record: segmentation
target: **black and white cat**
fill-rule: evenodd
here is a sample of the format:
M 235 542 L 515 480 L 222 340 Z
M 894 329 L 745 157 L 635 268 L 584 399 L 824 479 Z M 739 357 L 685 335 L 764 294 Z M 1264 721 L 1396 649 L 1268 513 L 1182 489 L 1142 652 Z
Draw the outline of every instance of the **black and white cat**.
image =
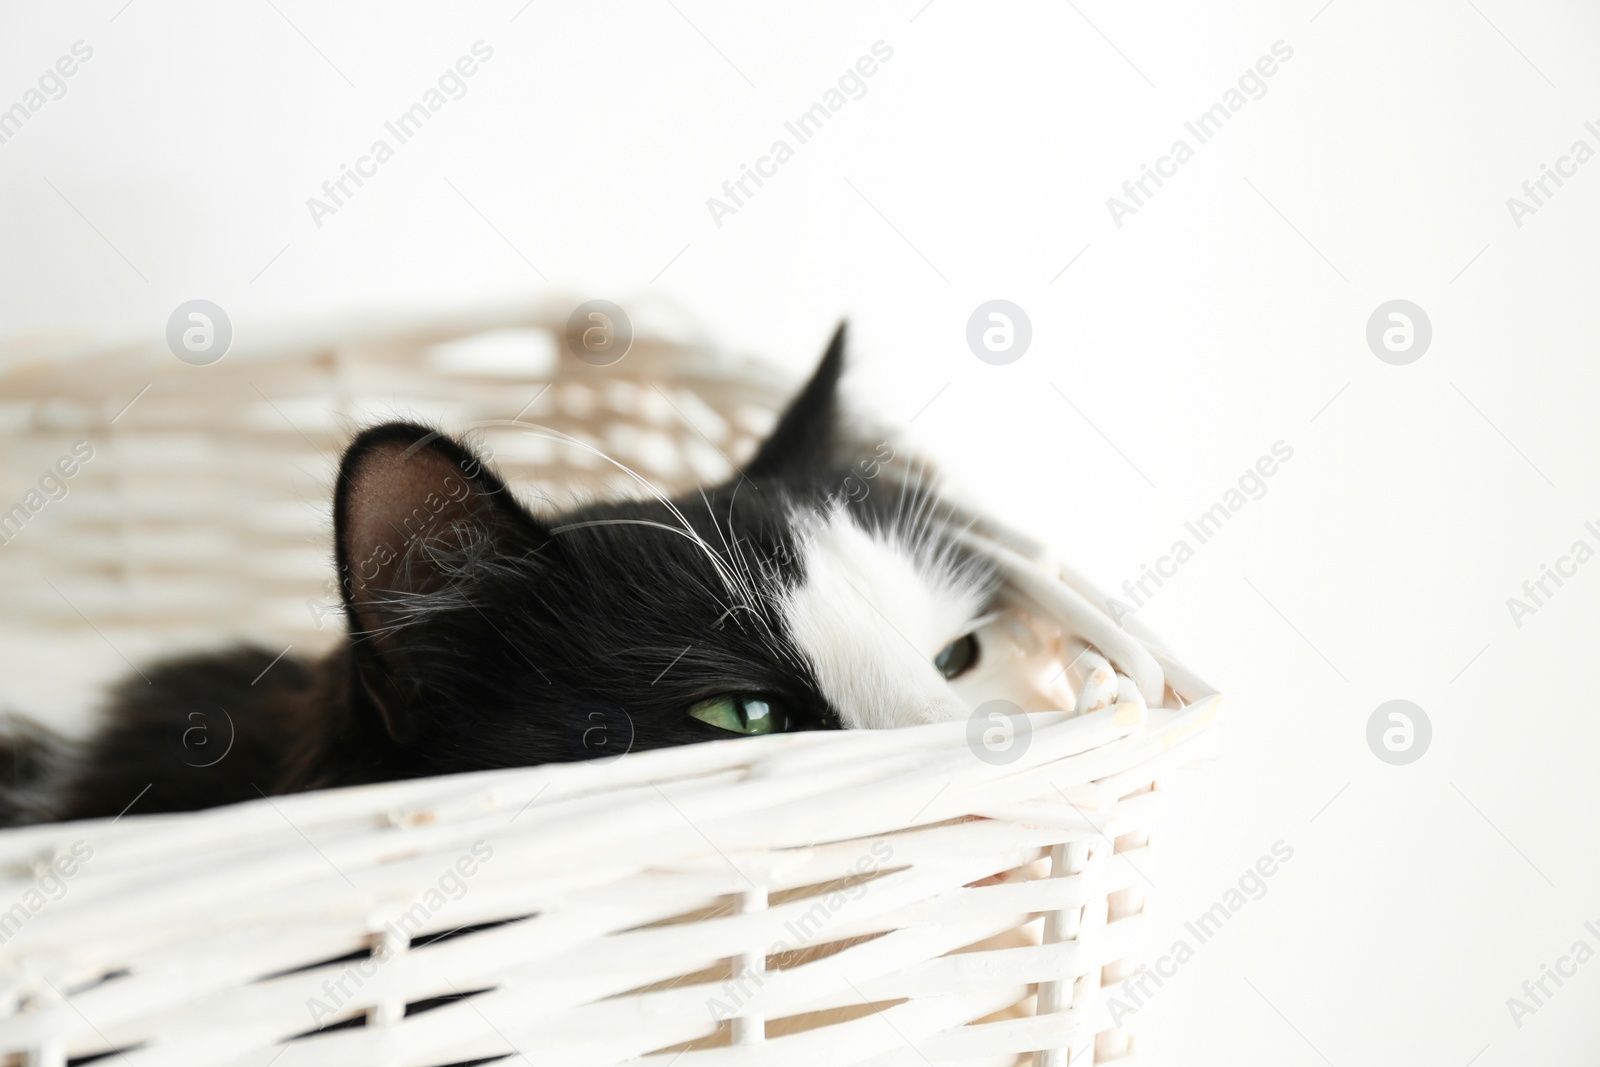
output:
M 336 558 L 349 634 L 328 656 L 313 662 L 250 648 L 167 661 L 118 686 L 99 732 L 75 745 L 19 736 L 12 741 L 13 780 L 0 801 L 0 823 L 115 815 L 134 799 L 134 813 L 198 809 L 270 794 L 462 771 L 567 761 L 736 736 L 792 730 L 895 727 L 965 717 L 991 671 L 980 643 L 999 581 L 991 563 L 955 540 L 960 516 L 919 477 L 881 472 L 885 450 L 853 443 L 839 416 L 838 385 L 845 359 L 842 326 L 813 376 L 742 471 L 724 484 L 672 500 L 595 503 L 555 516 L 527 510 L 467 445 L 425 426 L 393 421 L 360 433 L 344 455 L 334 495 Z M 235 735 L 227 756 L 206 767 L 184 758 L 183 733 L 223 709 Z M 841 490 L 864 475 L 873 479 L 865 496 Z

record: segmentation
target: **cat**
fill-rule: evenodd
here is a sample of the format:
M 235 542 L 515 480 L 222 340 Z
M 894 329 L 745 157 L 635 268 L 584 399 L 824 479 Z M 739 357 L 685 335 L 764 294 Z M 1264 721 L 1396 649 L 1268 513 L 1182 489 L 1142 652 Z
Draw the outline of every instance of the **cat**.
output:
M 958 539 L 963 517 L 922 471 L 888 470 L 897 460 L 851 434 L 838 398 L 847 336 L 841 323 L 819 365 L 749 461 L 724 483 L 679 497 L 590 503 L 558 514 L 539 514 L 518 503 L 504 481 L 466 443 L 411 421 L 383 423 L 358 434 L 343 455 L 333 494 L 336 571 L 349 632 L 330 653 L 314 661 L 249 647 L 167 660 L 116 686 L 99 729 L 70 745 L 31 728 L 12 732 L 9 787 L 0 791 L 0 824 L 193 810 L 281 793 L 474 770 L 577 760 L 746 735 L 813 729 L 877 729 L 964 718 L 976 701 L 974 686 L 1001 669 L 984 651 L 999 581 L 993 564 Z M 224 756 L 196 758 L 184 738 L 202 725 Z

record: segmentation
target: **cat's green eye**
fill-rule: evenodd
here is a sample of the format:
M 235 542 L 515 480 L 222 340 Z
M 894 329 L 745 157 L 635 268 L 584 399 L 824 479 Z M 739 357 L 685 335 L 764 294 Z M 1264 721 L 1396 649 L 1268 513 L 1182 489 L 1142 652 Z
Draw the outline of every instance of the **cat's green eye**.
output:
M 970 633 L 946 645 L 935 658 L 934 663 L 946 679 L 953 680 L 976 666 L 979 656 L 979 646 L 975 635 Z
M 702 701 L 690 707 L 688 715 L 712 726 L 738 734 L 757 735 L 781 732 L 787 728 L 787 717 L 779 706 L 762 698 L 730 695 Z

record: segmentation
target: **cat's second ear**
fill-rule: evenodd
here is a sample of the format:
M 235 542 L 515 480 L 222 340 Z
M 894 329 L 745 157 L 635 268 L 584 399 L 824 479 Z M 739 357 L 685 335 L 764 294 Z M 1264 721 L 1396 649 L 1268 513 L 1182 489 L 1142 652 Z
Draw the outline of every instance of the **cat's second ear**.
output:
M 838 385 L 844 369 L 847 324 L 841 322 L 812 378 L 785 410 L 774 429 L 745 468 L 745 474 L 760 477 L 813 470 L 827 464 L 838 441 L 839 423 Z
M 440 432 L 411 423 L 389 423 L 363 431 L 346 451 L 337 481 L 334 509 L 338 571 L 353 650 L 362 684 L 378 708 L 390 735 L 401 742 L 414 737 L 425 695 L 421 674 L 402 634 L 429 596 L 444 593 L 461 580 L 464 567 L 484 554 L 528 552 L 542 540 L 538 525 L 472 451 Z

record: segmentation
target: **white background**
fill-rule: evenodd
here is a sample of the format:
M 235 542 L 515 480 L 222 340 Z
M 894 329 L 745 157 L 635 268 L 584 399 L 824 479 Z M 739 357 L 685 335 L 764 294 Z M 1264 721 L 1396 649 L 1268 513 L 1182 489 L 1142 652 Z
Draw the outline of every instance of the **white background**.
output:
M 81 39 L 95 54 L 0 153 L 0 338 L 30 350 L 159 336 L 173 306 L 200 296 L 229 309 L 240 345 L 299 324 L 569 295 L 681 305 L 727 345 L 802 368 L 845 314 L 855 330 L 854 392 L 863 407 L 903 423 L 993 507 L 1044 537 L 1109 590 L 1136 576 L 1280 439 L 1294 456 L 1140 614 L 1229 696 L 1224 757 L 1180 794 L 1157 883 L 1158 953 L 1280 839 L 1294 857 L 1136 1016 L 1143 1049 L 1155 1064 L 1592 1064 L 1600 1053 L 1600 960 L 1589 963 L 1518 1027 L 1506 1001 L 1600 922 L 1596 702 L 1590 690 L 1600 563 L 1585 567 L 1519 628 L 1505 603 L 1598 520 L 1593 326 L 1600 163 L 1591 161 L 1518 227 L 1505 202 L 1600 122 L 1600 13 L 1587 4 L 1477 0 L 1208 5 L 900 3 L 768 6 L 685 0 L 590 4 L 340 5 L 107 0 L 87 5 L 8 5 L 0 16 L 0 109 Z M 305 205 L 480 38 L 495 54 L 425 129 L 319 229 Z M 747 204 L 717 227 L 705 204 L 880 39 L 894 56 Z M 1105 201 L 1155 159 L 1280 39 L 1294 56 L 1144 207 L 1115 225 Z M 997 296 L 1022 305 L 1033 322 L 1032 348 L 1008 367 L 979 362 L 963 339 L 971 310 Z M 1365 724 L 1378 704 L 1398 697 L 1425 708 L 1435 736 L 1421 761 L 1394 768 L 1368 751 Z M 1417 302 L 1433 322 L 1432 347 L 1408 367 L 1380 363 L 1364 341 L 1368 315 L 1395 297 Z

